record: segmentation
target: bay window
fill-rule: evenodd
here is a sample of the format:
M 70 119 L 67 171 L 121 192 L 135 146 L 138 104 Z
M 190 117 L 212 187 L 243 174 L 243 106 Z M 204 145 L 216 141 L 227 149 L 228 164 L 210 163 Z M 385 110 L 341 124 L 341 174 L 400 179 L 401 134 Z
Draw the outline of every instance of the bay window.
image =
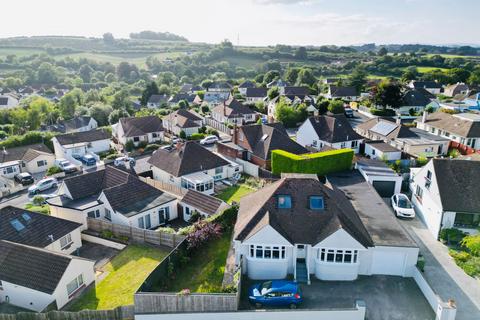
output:
M 358 257 L 358 250 L 331 249 L 322 248 L 317 250 L 317 260 L 322 262 L 333 263 L 357 263 Z
M 248 255 L 252 258 L 265 259 L 285 259 L 286 254 L 286 250 L 285 246 L 272 246 L 254 245 L 250 245 L 250 255 Z

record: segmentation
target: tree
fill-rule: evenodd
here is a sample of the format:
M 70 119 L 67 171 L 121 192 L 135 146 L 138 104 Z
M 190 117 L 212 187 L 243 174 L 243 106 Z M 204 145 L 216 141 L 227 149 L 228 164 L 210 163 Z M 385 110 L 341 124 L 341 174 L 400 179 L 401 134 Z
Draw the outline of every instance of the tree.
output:
M 449 78 L 449 83 L 465 82 L 469 79 L 470 75 L 470 73 L 469 71 L 462 68 L 452 68 L 447 71 L 447 75 Z
M 357 94 L 363 91 L 366 83 L 367 81 L 367 73 L 364 66 L 362 65 L 357 65 L 353 70 L 351 74 L 347 80 L 347 85 L 355 88 L 357 92 Z
M 306 60 L 308 57 L 307 49 L 305 47 L 301 46 L 296 49 L 294 55 L 296 59 L 302 60 Z
M 137 80 L 139 72 L 137 66 L 133 64 L 129 64 L 128 62 L 121 62 L 117 67 L 116 71 L 119 79 L 125 81 L 133 81 Z
M 288 69 L 285 75 L 286 81 L 290 83 L 290 84 L 294 84 L 297 82 L 297 78 L 300 70 L 300 68 L 293 67 Z
M 105 43 L 110 45 L 115 43 L 115 39 L 112 33 L 104 33 L 103 36 L 103 40 Z
M 328 111 L 334 114 L 343 114 L 344 112 L 344 103 L 340 100 L 333 100 L 329 102 L 328 107 Z
M 275 86 L 271 88 L 270 88 L 267 93 L 267 95 L 270 100 L 273 99 L 279 95 L 279 88 Z
M 280 72 L 276 70 L 270 70 L 272 71 L 268 71 L 264 76 L 264 80 L 263 78 L 265 84 L 267 84 L 280 77 Z
M 75 115 L 76 107 L 81 105 L 83 104 L 84 96 L 83 92 L 79 89 L 74 89 L 68 93 L 63 96 L 60 100 L 58 105 L 61 116 L 66 119 L 70 119 Z
M 306 68 L 303 68 L 299 71 L 296 84 L 299 85 L 303 85 L 312 86 L 317 80 L 310 69 Z
M 380 82 L 378 86 L 374 88 L 372 95 L 374 103 L 383 107 L 384 108 L 388 107 L 395 108 L 399 107 L 402 99 L 401 88 L 399 84 L 388 80 L 383 80 L 385 81 Z
M 95 103 L 89 110 L 89 115 L 94 118 L 97 122 L 99 126 L 105 126 L 109 124 L 109 115 L 113 112 L 113 108 L 111 106 L 99 103 Z
M 142 94 L 142 96 L 140 100 L 141 104 L 141 105 L 146 106 L 148 101 L 152 95 L 156 95 L 159 94 L 159 89 L 156 83 L 152 81 L 146 87 Z
M 474 69 L 470 76 L 468 80 L 468 83 L 472 85 L 476 85 L 480 84 L 480 67 L 478 67 Z
M 401 77 L 402 82 L 406 82 L 417 79 L 419 75 L 419 73 L 416 67 L 415 66 L 411 66 L 406 68 Z
M 280 99 L 275 109 L 275 118 L 284 124 L 287 128 L 296 126 L 298 122 L 303 122 L 307 118 L 308 114 L 306 110 L 306 106 L 303 104 L 295 105 L 291 105 L 287 103 L 284 99 Z
M 57 83 L 57 77 L 54 66 L 50 63 L 46 62 L 42 62 L 38 68 L 37 75 L 38 82 L 44 84 L 53 84 Z
M 378 52 L 378 55 L 381 56 L 386 56 L 388 53 L 388 49 L 387 51 L 386 47 L 381 47 Z
M 125 109 L 130 107 L 131 105 L 130 97 L 128 92 L 126 89 L 122 89 L 114 94 L 113 96 L 112 107 L 115 109 Z
M 120 109 L 116 109 L 111 112 L 108 117 L 108 122 L 112 125 L 118 123 L 119 119 L 123 117 L 128 117 L 130 116 L 128 112 L 126 110 Z
M 85 83 L 89 83 L 91 81 L 91 77 L 94 70 L 87 64 L 85 64 L 81 66 L 79 70 L 79 74 L 82 79 Z
M 317 103 L 317 108 L 320 114 L 323 114 L 327 112 L 328 111 L 328 107 L 330 103 L 328 100 L 322 100 L 318 102 Z

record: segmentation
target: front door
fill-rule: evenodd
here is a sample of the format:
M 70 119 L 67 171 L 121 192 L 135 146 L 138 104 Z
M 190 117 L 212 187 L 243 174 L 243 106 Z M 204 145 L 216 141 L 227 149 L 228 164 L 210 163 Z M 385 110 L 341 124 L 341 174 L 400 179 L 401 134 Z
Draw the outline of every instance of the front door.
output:
M 165 208 L 160 209 L 159 214 L 159 224 L 162 225 L 167 223 L 170 219 L 169 212 L 169 208 L 167 207 Z
M 306 257 L 306 245 L 301 244 L 297 244 L 296 246 L 297 250 L 297 259 L 305 259 Z

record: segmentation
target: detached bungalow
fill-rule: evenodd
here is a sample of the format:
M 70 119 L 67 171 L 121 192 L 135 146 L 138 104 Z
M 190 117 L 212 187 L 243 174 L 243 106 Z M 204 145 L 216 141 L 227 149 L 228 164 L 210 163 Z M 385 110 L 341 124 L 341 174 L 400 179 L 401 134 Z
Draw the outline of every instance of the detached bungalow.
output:
M 326 98 L 331 99 L 341 99 L 349 101 L 356 101 L 359 97 L 357 93 L 356 88 L 352 87 L 345 87 L 333 85 L 328 86 L 328 93 L 324 95 Z
M 250 88 L 256 88 L 256 84 L 253 81 L 247 80 L 243 82 L 238 86 L 238 90 L 240 94 L 245 96 L 247 94 L 247 90 Z
M 360 275 L 386 274 L 384 275 L 411 276 L 418 258 L 418 249 L 395 219 L 388 208 L 359 175 L 348 177 L 349 181 L 339 181 L 342 185 L 342 191 L 329 182 L 324 184 L 314 175 L 284 175 L 281 179 L 241 199 L 237 221 L 234 230 L 234 251 L 237 265 L 242 264 L 242 271 L 251 279 L 284 279 L 291 275 L 296 281 L 310 283 L 311 276 L 321 280 L 354 280 Z M 376 202 L 375 206 L 369 206 L 370 202 Z M 355 202 L 349 201 L 351 197 L 356 198 Z M 349 193 L 348 199 L 343 192 Z
M 246 89 L 245 98 L 247 103 L 254 103 L 259 101 L 263 101 L 267 96 L 267 93 L 268 89 L 266 88 L 260 88 L 252 87 Z
M 55 157 L 51 150 L 43 144 L 36 144 L 12 148 L 0 150 L 0 175 L 1 175 L 7 178 L 12 178 L 17 174 L 21 172 L 27 172 L 34 174 L 44 172 L 50 167 L 54 165 Z
M 55 155 L 57 159 L 66 159 L 74 163 L 79 164 L 79 161 L 73 157 L 82 156 L 86 154 L 93 154 L 99 161 L 98 153 L 105 152 L 110 149 L 111 135 L 108 131 L 101 129 L 58 135 L 52 138 L 53 146 L 54 144 Z
M 480 162 L 469 160 L 432 159 L 429 163 L 420 169 L 412 170 L 411 174 L 413 178 L 410 186 L 412 193 L 412 202 L 418 215 L 424 222 L 429 230 L 435 238 L 438 238 L 440 230 L 447 228 L 457 228 L 465 232 L 473 234 L 477 233 L 480 226 L 480 196 L 478 184 L 478 178 L 480 174 Z
M 230 207 L 227 203 L 215 197 L 199 192 L 189 189 L 180 201 L 178 206 L 179 212 L 179 216 L 183 215 L 183 219 L 188 222 L 192 217 L 193 213 L 198 213 L 202 218 L 206 218 L 220 213 L 226 209 Z
M 44 311 L 48 306 L 57 309 L 62 308 L 85 288 L 95 281 L 94 262 L 83 258 L 67 255 L 4 240 L 0 240 L 0 303 L 8 303 L 23 308 L 38 312 Z
M 152 95 L 149 99 L 147 103 L 147 107 L 150 108 L 159 108 L 167 105 L 168 104 L 169 96 L 168 97 L 165 93 L 164 95 Z
M 296 141 L 301 145 L 305 147 L 309 147 L 320 150 L 326 147 L 337 149 L 352 148 L 356 154 L 360 149 L 360 145 L 363 139 L 359 134 L 354 131 L 344 115 L 336 115 L 328 116 L 313 117 L 309 117 L 299 128 Z
M 50 131 L 55 131 L 63 133 L 70 133 L 88 131 L 96 129 L 98 125 L 97 121 L 93 118 L 89 116 L 78 116 L 80 117 L 75 117 L 69 120 L 61 120 L 55 125 L 49 127 Z
M 146 116 L 142 117 L 136 117 L 120 118 L 118 123 L 113 130 L 118 142 L 124 146 L 129 141 L 133 141 L 134 145 L 137 146 L 141 143 L 152 143 L 161 142 L 164 137 L 164 130 L 162 120 L 156 116 Z
M 424 89 L 431 93 L 432 94 L 440 94 L 442 90 L 442 85 L 439 83 L 435 81 L 420 81 L 412 80 L 408 85 L 409 88 L 414 89 Z

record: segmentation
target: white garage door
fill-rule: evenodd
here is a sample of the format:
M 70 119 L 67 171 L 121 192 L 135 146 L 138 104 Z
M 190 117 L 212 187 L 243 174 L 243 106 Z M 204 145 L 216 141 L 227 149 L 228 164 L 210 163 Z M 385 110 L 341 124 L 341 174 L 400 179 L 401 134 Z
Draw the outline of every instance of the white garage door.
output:
M 404 272 L 405 260 L 405 253 L 401 252 L 393 252 L 385 250 L 376 250 L 373 255 L 372 266 L 372 274 L 396 275 L 403 276 Z

